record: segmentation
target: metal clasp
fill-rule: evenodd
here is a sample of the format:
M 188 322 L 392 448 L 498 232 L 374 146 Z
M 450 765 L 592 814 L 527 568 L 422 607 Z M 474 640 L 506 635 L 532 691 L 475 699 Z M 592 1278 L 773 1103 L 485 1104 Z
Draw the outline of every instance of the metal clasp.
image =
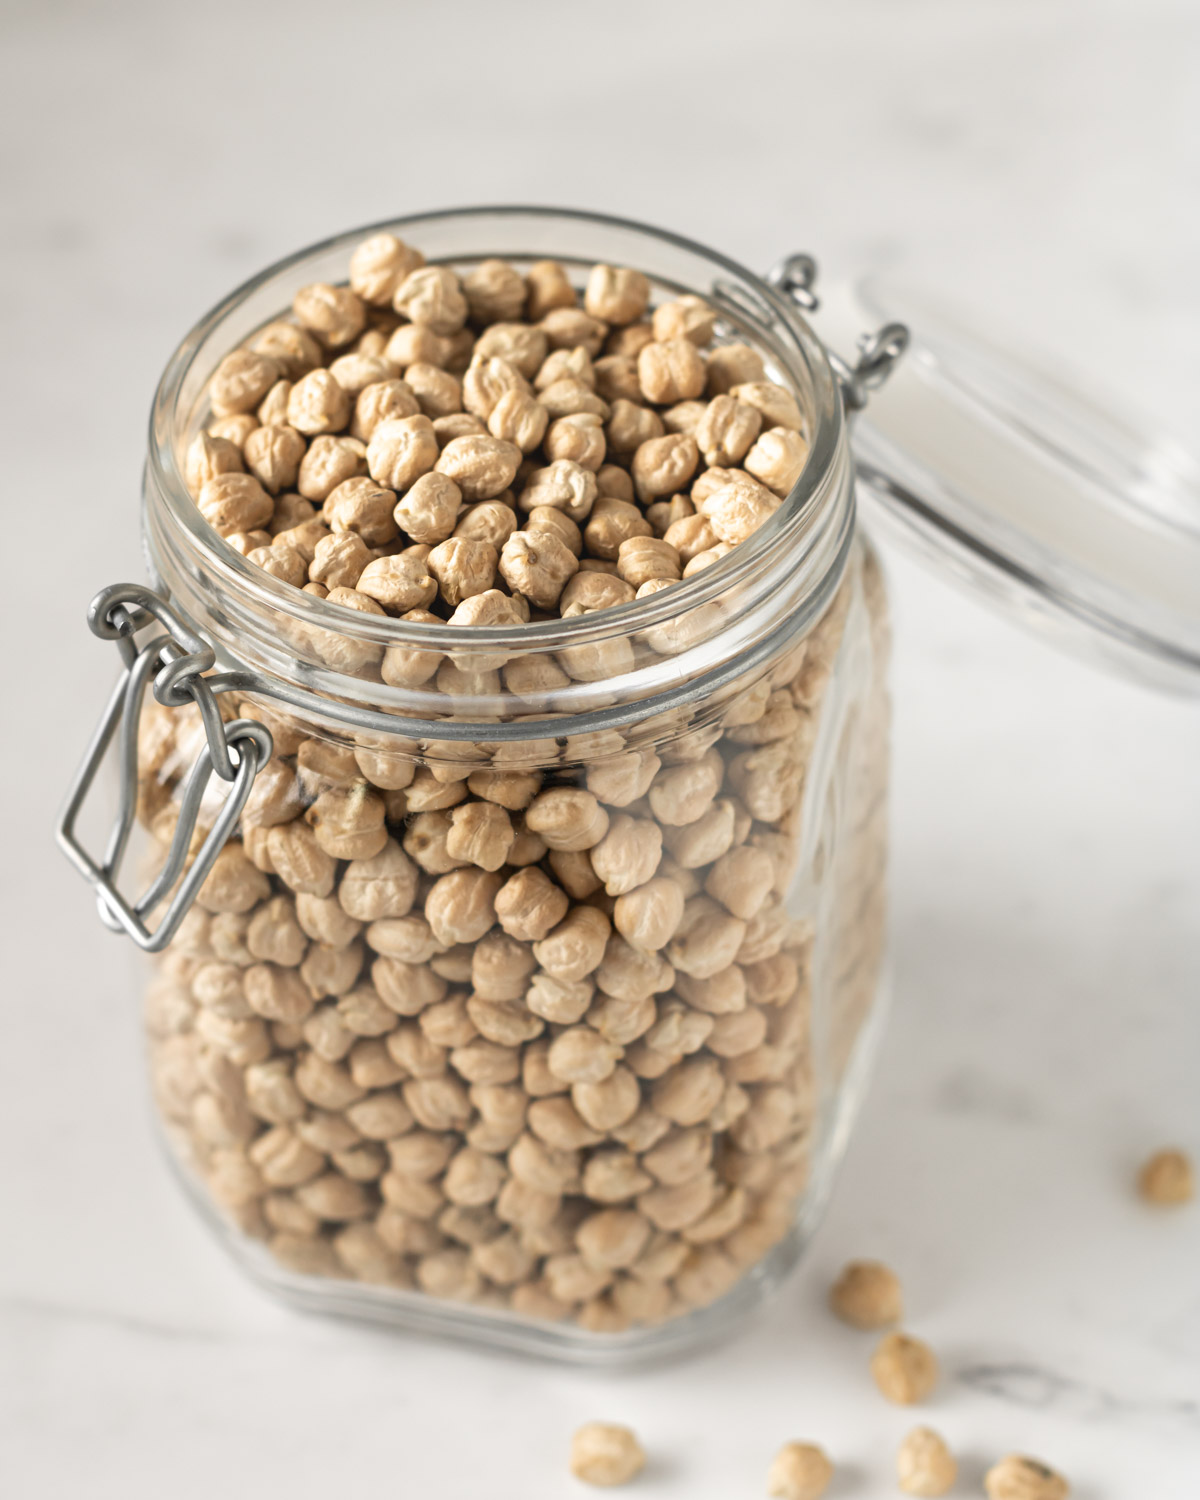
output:
M 245 719 L 223 722 L 212 685 L 203 675 L 215 665 L 215 653 L 157 593 L 136 584 L 120 584 L 105 589 L 92 601 L 87 620 L 96 637 L 117 642 L 124 667 L 72 784 L 56 830 L 58 844 L 96 892 L 100 916 L 111 931 L 124 931 L 146 952 L 158 952 L 170 942 L 238 821 L 258 772 L 272 755 L 272 738 L 265 726 Z M 207 738 L 181 788 L 178 819 L 165 863 L 146 891 L 130 904 L 115 886 L 135 822 L 138 790 L 138 724 L 146 691 L 151 685 L 156 701 L 170 708 L 195 703 Z M 102 860 L 87 853 L 76 832 L 76 824 L 102 762 L 118 733 L 120 776 L 119 809 Z M 205 791 L 213 771 L 232 787 L 190 867 L 188 855 Z M 152 931 L 144 920 L 178 883 L 162 917 Z M 139 646 L 136 637 L 154 620 L 166 630 Z
M 884 384 L 907 349 L 910 338 L 909 328 L 901 322 L 888 322 L 872 333 L 865 333 L 858 340 L 859 357 L 853 366 L 827 346 L 826 352 L 840 386 L 846 411 L 851 414 L 862 410 L 867 404 L 869 393 Z M 815 286 L 818 274 L 818 263 L 811 254 L 797 253 L 784 258 L 768 274 L 767 280 L 805 312 L 815 312 L 820 305 Z

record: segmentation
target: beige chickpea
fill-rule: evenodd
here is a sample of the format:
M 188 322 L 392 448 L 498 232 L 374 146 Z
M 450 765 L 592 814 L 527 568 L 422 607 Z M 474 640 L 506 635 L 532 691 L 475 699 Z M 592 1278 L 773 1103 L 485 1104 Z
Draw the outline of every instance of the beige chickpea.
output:
M 592 848 L 604 837 L 609 825 L 609 817 L 592 793 L 580 788 L 558 787 L 540 793 L 526 811 L 525 820 L 528 827 L 540 835 L 551 849 L 573 852 Z
M 211 379 L 209 386 L 209 397 L 213 412 L 219 417 L 239 415 L 254 410 L 280 376 L 280 366 L 273 358 L 249 349 L 240 349 L 232 352 L 221 361 Z
M 630 1428 L 616 1424 L 590 1422 L 579 1428 L 572 1437 L 569 1464 L 572 1475 L 588 1484 L 604 1487 L 618 1486 L 629 1482 L 645 1467 L 646 1455 L 636 1436 Z
M 651 1096 L 653 1107 L 657 1113 L 674 1124 L 685 1127 L 695 1126 L 706 1120 L 715 1108 L 725 1088 L 725 1081 L 719 1064 L 713 1058 L 700 1058 L 681 1063 L 655 1086 Z
M 621 540 L 616 557 L 620 577 L 637 590 L 649 582 L 675 582 L 681 577 L 682 569 L 680 554 L 670 543 L 641 532 Z
M 526 308 L 527 316 L 535 323 L 557 308 L 573 308 L 576 304 L 576 294 L 562 265 L 554 260 L 542 260 L 529 267 L 525 278 L 528 291 Z
M 545 359 L 549 343 L 543 329 L 516 322 L 494 323 L 482 331 L 475 345 L 474 357 L 480 359 L 502 358 L 514 366 L 526 380 L 532 380 Z
M 614 406 L 620 401 L 641 405 L 644 399 L 638 376 L 637 358 L 623 355 L 609 355 L 596 361 L 593 368 L 597 394 Z
M 502 928 L 511 936 L 523 941 L 537 941 L 545 937 L 565 917 L 569 903 L 566 894 L 540 869 L 533 867 L 518 872 L 507 880 L 494 898 L 496 914 Z
M 317 543 L 330 534 L 330 530 L 319 516 L 314 516 L 284 530 L 275 530 L 272 539 L 272 546 L 285 547 L 297 553 L 305 561 L 307 581 L 307 566 L 311 564 L 314 557 Z
M 664 534 L 664 540 L 676 550 L 682 562 L 686 564 L 715 545 L 718 539 L 711 522 L 706 515 L 695 514 L 673 521 Z
M 670 965 L 657 953 L 645 953 L 633 948 L 619 933 L 613 933 L 608 942 L 604 959 L 596 975 L 597 984 L 605 995 L 619 1002 L 639 1002 L 671 988 L 675 977 Z M 623 1044 L 636 1038 L 650 1025 L 649 1020 L 644 1027 L 639 1016 L 632 1030 L 624 1030 L 629 1021 L 623 1013 L 605 1006 L 590 1020 L 604 1035 Z
M 462 278 L 462 288 L 467 298 L 470 320 L 480 326 L 500 322 L 511 322 L 520 318 L 526 301 L 526 280 L 507 262 L 494 258 L 484 260 Z
M 668 878 L 655 877 L 633 890 L 617 897 L 612 923 L 632 948 L 645 953 L 656 952 L 666 947 L 681 922 L 684 912 L 684 895 L 678 885 Z
M 386 648 L 380 670 L 384 682 L 394 686 L 414 688 L 421 686 L 434 676 L 443 660 L 442 654 L 436 651 L 405 646 L 393 646 Z M 424 608 L 405 611 L 399 618 L 412 623 L 438 625 L 442 623 L 439 617 Z
M 467 436 L 452 440 L 441 452 L 436 461 L 437 472 L 447 475 L 457 484 L 464 498 L 470 501 L 490 499 L 502 493 L 512 484 L 522 459 L 521 450 L 514 444 L 489 436 Z
M 543 445 L 547 458 L 553 463 L 566 460 L 577 464 L 582 468 L 594 473 L 604 461 L 606 452 L 606 441 L 602 417 L 595 413 L 583 412 L 557 418 L 546 430 Z
M 487 542 L 499 553 L 511 535 L 518 529 L 518 518 L 513 508 L 501 499 L 496 499 L 477 503 L 464 507 L 451 535 L 465 540 Z
M 413 270 L 400 282 L 393 295 L 393 308 L 408 317 L 410 321 L 443 336 L 453 335 L 462 327 L 468 315 L 468 303 L 458 277 L 448 267 L 424 266 Z
M 351 410 L 351 400 L 348 394 L 327 369 L 318 368 L 301 377 L 293 386 L 288 398 L 286 417 L 290 426 L 306 436 L 338 432 L 348 424 Z
M 206 431 L 200 431 L 193 439 L 188 449 L 185 464 L 185 476 L 189 491 L 195 498 L 207 482 L 221 474 L 235 472 L 243 472 L 245 467 L 241 448 L 228 440 L 214 436 Z
M 533 1013 L 554 1024 L 570 1025 L 580 1020 L 592 1005 L 595 989 L 592 979 L 569 980 L 558 978 L 544 971 L 540 971 L 533 976 L 525 995 L 525 1003 Z
M 1069 1493 L 1069 1485 L 1065 1478 L 1040 1460 L 1020 1455 L 1009 1455 L 987 1471 L 984 1477 L 984 1488 L 989 1500 L 1065 1500 Z
M 763 428 L 767 430 L 780 429 L 793 431 L 799 435 L 804 425 L 803 417 L 795 398 L 785 388 L 773 382 L 760 379 L 756 381 L 741 383 L 731 388 L 730 394 L 739 401 L 758 410 L 762 418 Z
M 364 782 L 349 788 L 332 788 L 319 796 L 305 815 L 321 848 L 335 859 L 352 859 L 369 858 L 379 853 L 387 843 L 384 802 L 380 794 Z
M 570 981 L 582 980 L 599 966 L 603 958 L 611 927 L 609 918 L 595 907 L 581 905 L 571 909 L 563 920 L 542 939 L 534 943 L 533 950 L 537 962 L 554 978 Z
M 741 462 L 757 439 L 762 425 L 762 416 L 758 409 L 729 395 L 718 395 L 709 402 L 695 432 L 695 438 L 707 464 L 711 467 L 732 466 Z
M 655 1023 L 645 1034 L 646 1047 L 675 1059 L 689 1056 L 700 1050 L 710 1038 L 715 1023 L 712 1017 L 700 1011 L 691 1009 L 672 999 L 659 1006 Z
M 357 393 L 350 428 L 350 436 L 368 445 L 378 426 L 384 421 L 405 418 L 421 414 L 421 408 L 416 396 L 406 381 L 399 379 L 385 379 L 366 385 Z
M 587 787 L 600 801 L 612 806 L 624 807 L 644 796 L 662 764 L 654 753 L 643 751 L 624 754 L 589 765 L 586 775 Z
M 597 1082 L 578 1082 L 571 1086 L 571 1103 L 585 1123 L 603 1134 L 611 1131 L 630 1120 L 637 1111 L 641 1100 L 640 1084 L 636 1075 L 625 1065 L 619 1063 L 607 1078 Z
M 308 569 L 309 580 L 332 589 L 343 588 L 354 588 L 363 571 L 373 558 L 370 548 L 357 532 L 345 531 L 332 533 L 318 540 L 313 550 L 313 556 Z
M 685 487 L 699 462 L 699 451 L 694 438 L 684 434 L 668 434 L 661 437 L 652 438 L 641 444 L 634 454 L 632 465 L 632 474 L 638 497 L 643 503 L 654 500 L 663 495 L 673 494 Z
M 353 351 L 336 358 L 328 367 L 331 373 L 353 399 L 357 398 L 363 389 L 373 384 L 396 379 L 399 373 L 398 366 L 381 354 Z
M 533 380 L 534 389 L 540 392 L 546 390 L 562 380 L 570 380 L 579 383 L 595 391 L 596 379 L 593 361 L 585 348 L 577 348 L 553 350 L 546 358 Z
M 347 913 L 335 896 L 323 897 L 301 893 L 294 900 L 295 918 L 303 932 L 312 940 L 333 948 L 343 947 L 359 935 L 362 924 Z
M 471 981 L 474 994 L 484 1001 L 520 1001 L 526 994 L 530 977 L 536 967 L 536 963 L 528 946 L 502 932 L 491 931 L 477 944 L 471 956 Z M 517 1064 L 514 1057 L 514 1077 Z
M 367 473 L 366 448 L 354 437 L 325 434 L 313 438 L 299 465 L 295 482 L 300 494 L 311 501 L 323 501 L 344 482 Z
M 744 461 L 745 468 L 778 497 L 785 498 L 796 484 L 804 468 L 808 454 L 808 443 L 800 433 L 783 427 L 777 427 L 764 432 L 747 452 Z
M 532 453 L 543 440 L 550 418 L 547 407 L 523 391 L 513 390 L 505 393 L 495 405 L 487 421 L 488 430 L 492 437 L 516 447 L 524 454 Z
M 590 513 L 598 494 L 596 476 L 592 471 L 566 457 L 535 471 L 529 475 L 519 498 L 519 509 L 530 513 L 536 508 L 547 507 L 562 511 L 577 524 L 582 523 Z
M 488 871 L 498 870 L 504 865 L 513 841 L 514 832 L 508 813 L 495 803 L 475 801 L 454 808 L 450 815 L 450 827 L 446 840 L 447 854 L 452 858 L 466 862 Z
M 475 868 L 467 868 L 450 872 L 436 880 L 426 900 L 426 917 L 437 939 L 446 945 L 477 942 L 495 923 L 494 899 L 503 882 L 495 873 Z
M 444 418 L 462 413 L 462 389 L 460 381 L 451 373 L 437 365 L 425 362 L 415 362 L 405 369 L 405 382 L 413 393 L 421 412 L 431 420 Z
M 618 559 L 621 545 L 631 538 L 649 538 L 652 529 L 637 506 L 615 498 L 604 497 L 597 500 L 583 533 L 585 542 L 592 556 L 614 562 Z
M 451 479 L 440 473 L 431 472 L 421 475 L 395 505 L 394 518 L 398 526 L 418 544 L 434 545 L 447 539 L 454 530 L 462 503 L 462 493 Z
M 296 380 L 323 362 L 323 352 L 320 344 L 307 330 L 286 322 L 278 321 L 267 325 L 256 334 L 249 345 L 254 352 L 273 360 L 279 369 L 288 380 Z
M 307 582 L 307 564 L 299 553 L 285 546 L 264 546 L 253 549 L 246 554 L 248 560 L 269 574 L 297 587 Z
M 712 749 L 699 760 L 667 767 L 660 771 L 649 791 L 649 802 L 656 818 L 664 825 L 680 826 L 694 822 L 710 808 L 720 788 L 724 772 L 724 764 L 719 753 Z
M 649 281 L 642 272 L 626 268 L 618 268 L 598 263 L 591 269 L 585 289 L 584 305 L 588 314 L 609 324 L 624 325 L 635 322 L 643 317 L 648 306 L 650 291 Z
M 606 323 L 581 309 L 574 307 L 563 306 L 552 309 L 539 320 L 537 325 L 548 341 L 549 347 L 553 349 L 583 347 L 593 359 L 599 354 L 608 331 Z
M 644 884 L 653 877 L 658 867 L 662 850 L 662 831 L 655 822 L 620 814 L 612 819 L 605 834 L 591 850 L 592 865 L 610 896 L 620 896 Z
M 957 1464 L 940 1434 L 927 1427 L 916 1427 L 906 1435 L 897 1453 L 896 1466 L 899 1487 L 906 1494 L 927 1497 L 938 1497 L 948 1493 L 957 1478 Z M 1031 1500 L 1026 1495 L 1020 1500 Z
M 360 536 L 368 548 L 386 546 L 397 537 L 397 528 L 393 514 L 396 502 L 394 491 L 383 487 L 374 479 L 361 474 L 341 480 L 327 495 L 322 506 L 321 518 L 333 533 L 352 532 Z
M 438 585 L 427 566 L 427 555 L 421 555 L 419 548 L 410 548 L 398 554 L 375 559 L 365 567 L 356 584 L 357 590 L 375 600 L 392 614 L 404 615 L 411 611 L 426 608 L 437 597 Z
M 684 294 L 673 301 L 662 304 L 654 311 L 652 322 L 654 340 L 665 342 L 675 339 L 686 339 L 702 349 L 711 339 L 715 324 L 715 314 L 704 300 L 692 294 Z
M 553 532 L 545 530 L 540 532 L 516 531 L 506 539 L 499 557 L 499 572 L 512 591 L 523 595 L 539 608 L 551 609 L 556 605 L 567 582 L 579 568 L 576 554 Z
M 391 333 L 384 349 L 384 356 L 404 371 L 415 365 L 432 365 L 440 368 L 445 366 L 453 356 L 454 347 L 450 339 L 437 334 L 429 327 L 410 323 L 400 326 Z
M 468 788 L 475 795 L 488 801 L 496 803 L 510 811 L 519 811 L 527 807 L 541 787 L 541 776 L 535 772 L 481 770 L 472 773 L 468 780 Z
M 748 921 L 763 907 L 775 884 L 775 862 L 761 850 L 746 845 L 730 850 L 715 861 L 705 881 L 705 891 L 723 904 L 732 915 Z
M 205 430 L 212 436 L 231 443 L 240 450 L 246 438 L 259 424 L 254 414 L 247 412 L 216 418 L 209 422 Z
M 761 356 L 753 349 L 743 343 L 732 343 L 715 347 L 707 354 L 707 387 L 711 396 L 731 393 L 738 396 L 737 387 L 744 384 L 765 381 L 765 370 Z
M 705 362 L 694 344 L 686 338 L 676 338 L 661 342 L 656 341 L 645 345 L 637 357 L 639 383 L 645 399 L 657 405 L 666 405 L 697 397 L 703 392 L 706 378 Z
M 307 892 L 324 896 L 332 892 L 336 875 L 336 861 L 319 844 L 311 828 L 301 820 L 270 828 L 267 844 L 274 873 L 294 892 Z
M 401 418 L 387 418 L 375 427 L 367 448 L 367 465 L 371 478 L 381 485 L 396 492 L 406 490 L 419 478 L 433 468 L 439 458 L 439 450 L 430 419 L 424 414 Z
M 286 379 L 279 379 L 270 389 L 255 412 L 259 425 L 266 426 L 286 424 L 287 403 L 290 396 L 293 382 Z
M 315 283 L 300 289 L 293 298 L 293 311 L 299 323 L 313 334 L 327 347 L 338 348 L 350 343 L 361 333 L 365 324 L 365 309 L 359 297 L 351 289 L 322 283 Z
M 452 606 L 457 606 L 465 599 L 493 588 L 498 558 L 496 550 L 490 543 L 452 536 L 434 547 L 426 559 L 429 571 L 437 581 L 442 598 Z
M 598 1082 L 610 1076 L 621 1056 L 621 1049 L 611 1044 L 589 1026 L 575 1026 L 562 1031 L 551 1044 L 547 1057 L 547 1064 L 552 1074 L 565 1083 Z
M 686 974 L 702 978 L 714 975 L 730 965 L 736 957 L 746 931 L 746 923 L 733 917 L 720 905 L 706 896 L 695 896 L 688 901 L 674 936 L 667 948 L 666 956 L 675 968 Z
M 408 274 L 425 263 L 423 255 L 392 234 L 383 231 L 361 242 L 351 256 L 349 272 L 350 287 L 361 300 L 376 307 L 390 307 L 397 288 Z
M 222 536 L 228 537 L 238 533 L 252 531 L 265 525 L 270 519 L 273 509 L 272 499 L 256 477 L 250 474 L 226 471 L 205 482 L 199 493 L 197 504 L 206 521 Z
M 834 1475 L 834 1467 L 822 1449 L 814 1444 L 794 1442 L 785 1445 L 776 1456 L 768 1473 L 767 1494 L 775 1500 L 818 1500 L 825 1492 Z
M 890 1401 L 900 1404 L 914 1404 L 923 1400 L 931 1393 L 938 1379 L 938 1362 L 931 1348 L 919 1339 L 896 1331 L 884 1336 L 871 1358 L 870 1365 L 871 1373 L 882 1394 Z
M 549 419 L 556 420 L 562 417 L 586 413 L 599 416 L 603 422 L 610 418 L 609 404 L 595 392 L 591 385 L 572 376 L 567 376 L 543 386 L 538 392 L 537 402 L 546 412 Z M 579 350 L 570 352 L 586 356 L 586 351 Z M 567 351 L 557 351 L 561 355 Z

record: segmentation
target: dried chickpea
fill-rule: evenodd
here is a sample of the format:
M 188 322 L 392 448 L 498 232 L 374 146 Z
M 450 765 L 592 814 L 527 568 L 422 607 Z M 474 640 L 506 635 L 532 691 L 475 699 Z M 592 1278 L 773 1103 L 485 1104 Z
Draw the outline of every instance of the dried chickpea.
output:
M 674 494 L 685 487 L 694 472 L 699 459 L 699 452 L 695 439 L 685 434 L 668 434 L 661 437 L 649 439 L 638 447 L 632 460 L 632 475 L 638 498 L 645 504 L 661 496 Z
M 466 296 L 471 321 L 479 325 L 514 321 L 520 318 L 526 301 L 526 280 L 506 261 L 489 257 L 462 278 L 462 289 Z
M 870 1366 L 872 1375 L 882 1394 L 889 1400 L 898 1404 L 915 1404 L 925 1399 L 933 1389 L 938 1379 L 938 1364 L 932 1350 L 923 1342 L 903 1333 L 893 1332 L 884 1336 L 871 1359 Z
M 490 543 L 452 536 L 429 551 L 426 561 L 430 573 L 436 579 L 442 599 L 451 606 L 457 606 L 465 599 L 493 588 L 498 558 L 497 551 Z
M 439 450 L 430 419 L 423 414 L 400 418 L 389 418 L 380 422 L 374 429 L 367 450 L 367 465 L 370 475 L 378 484 L 394 491 L 405 491 L 419 478 L 432 469 L 439 459 Z
M 674 338 L 663 342 L 649 342 L 637 356 L 638 378 L 645 400 L 658 405 L 668 405 L 700 396 L 704 390 L 706 377 L 705 361 L 693 343 L 688 338 Z
M 348 394 L 327 369 L 318 368 L 301 377 L 293 386 L 288 396 L 286 416 L 288 425 L 306 436 L 337 432 L 347 426 L 351 410 L 351 401 Z
M 397 289 L 408 274 L 423 264 L 424 256 L 392 234 L 384 232 L 372 236 L 357 246 L 350 260 L 349 275 L 351 289 L 361 300 L 376 307 L 390 307 Z
M 504 541 L 498 564 L 500 574 L 512 590 L 525 596 L 533 605 L 550 610 L 556 605 L 567 582 L 579 568 L 576 555 L 559 537 L 549 530 L 537 531 L 515 531 Z
M 527 294 L 526 312 L 531 321 L 537 322 L 556 308 L 570 308 L 576 306 L 577 296 L 561 263 L 550 260 L 541 260 L 531 266 L 526 274 Z
M 193 497 L 197 496 L 205 483 L 223 473 L 242 472 L 245 467 L 241 448 L 234 443 L 201 430 L 194 438 L 188 448 L 185 464 L 185 475 L 188 488 Z
M 652 319 L 653 337 L 660 343 L 679 338 L 687 339 L 701 348 L 707 344 L 712 336 L 715 324 L 715 315 L 710 307 L 699 297 L 689 294 L 685 294 L 671 302 L 665 303 L 656 308 Z
M 800 432 L 778 427 L 764 432 L 745 455 L 744 462 L 745 469 L 780 498 L 785 498 L 798 481 L 808 456 L 808 444 Z
M 299 323 L 326 346 L 336 348 L 351 343 L 362 331 L 365 324 L 365 309 L 359 297 L 350 289 L 316 282 L 299 290 L 293 300 L 293 311 Z
M 899 1487 L 906 1494 L 925 1497 L 940 1497 L 952 1488 L 957 1476 L 957 1464 L 940 1434 L 927 1427 L 916 1427 L 907 1434 L 898 1450 L 896 1462 Z
M 251 341 L 250 347 L 255 353 L 271 358 L 287 380 L 294 381 L 322 363 L 323 351 L 319 342 L 306 330 L 289 323 L 278 321 L 265 326 Z
M 1138 1176 L 1138 1189 L 1144 1201 L 1157 1205 L 1175 1206 L 1190 1202 L 1195 1196 L 1194 1174 L 1190 1160 L 1185 1152 L 1175 1149 L 1157 1151 L 1143 1166 Z
M 468 304 L 458 277 L 446 267 L 422 266 L 409 272 L 396 289 L 393 296 L 393 308 L 408 317 L 410 321 L 442 336 L 454 334 L 462 327 L 468 315 Z
M 767 1495 L 781 1500 L 818 1500 L 825 1492 L 834 1474 L 834 1467 L 822 1449 L 814 1444 L 794 1442 L 785 1445 L 778 1453 L 769 1470 L 767 1482 Z
M 582 412 L 561 417 L 552 422 L 547 429 L 543 442 L 544 451 L 552 463 L 567 461 L 593 473 L 598 470 L 604 461 L 606 453 L 606 441 L 603 420 L 600 415 L 590 412 Z
M 346 481 L 366 473 L 366 447 L 354 437 L 325 434 L 314 438 L 300 461 L 295 480 L 296 487 L 301 495 L 311 501 L 323 501 Z
M 584 305 L 588 314 L 607 323 L 621 325 L 634 323 L 644 316 L 649 302 L 650 286 L 647 277 L 639 271 L 598 264 L 591 269 L 585 291 Z
M 984 1487 L 989 1500 L 1065 1500 L 1069 1493 L 1069 1485 L 1061 1475 L 1039 1460 L 1019 1455 L 1009 1455 L 987 1471 L 984 1477 Z
M 349 434 L 362 443 L 369 444 L 378 426 L 384 421 L 409 417 L 421 414 L 421 408 L 416 396 L 406 381 L 399 379 L 386 379 L 366 385 L 357 393 Z
M 855 1327 L 866 1330 L 882 1328 L 900 1321 L 903 1315 L 903 1301 L 899 1280 L 889 1268 L 879 1262 L 861 1261 L 847 1263 L 830 1289 L 830 1305 L 838 1317 Z

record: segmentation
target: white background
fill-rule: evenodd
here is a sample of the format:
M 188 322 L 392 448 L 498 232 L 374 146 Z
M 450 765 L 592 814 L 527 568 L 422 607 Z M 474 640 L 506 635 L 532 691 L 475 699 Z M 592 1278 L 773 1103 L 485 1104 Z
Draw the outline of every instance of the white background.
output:
M 900 560 L 892 567 L 897 625 L 894 901 L 898 998 L 876 1081 L 827 1219 L 799 1276 L 739 1340 L 683 1363 L 629 1376 L 578 1373 L 297 1317 L 245 1286 L 182 1204 L 150 1142 L 131 964 L 50 842 L 51 815 L 111 679 L 112 652 L 86 635 L 83 610 L 99 585 L 141 573 L 135 522 L 146 416 L 157 375 L 181 333 L 229 287 L 274 258 L 339 228 L 428 207 L 515 200 L 597 208 L 663 224 L 762 269 L 793 248 L 818 251 L 828 274 L 897 267 L 1077 364 L 1170 427 L 1194 430 L 1200 377 L 1200 11 L 1168 0 L 1081 5 L 1020 0 L 742 4 L 335 4 L 73 5 L 8 2 L 1 10 L 0 472 L 3 476 L 3 1036 L 0 1040 L 0 1490 L 18 1499 L 368 1495 L 536 1500 L 578 1492 L 563 1465 L 570 1430 L 591 1417 L 632 1421 L 654 1456 L 636 1494 L 706 1500 L 761 1495 L 769 1457 L 790 1437 L 822 1441 L 841 1466 L 831 1497 L 892 1495 L 892 1450 L 914 1415 L 884 1405 L 865 1374 L 870 1342 L 833 1323 L 822 1304 L 830 1276 L 848 1255 L 882 1254 L 904 1274 L 911 1326 L 939 1349 L 946 1378 L 925 1411 L 963 1457 L 959 1494 L 978 1494 L 985 1462 L 1016 1447 L 1044 1456 L 1072 1477 L 1079 1500 L 1180 1500 L 1200 1493 L 1200 1210 L 1152 1214 L 1129 1189 L 1140 1156 L 1167 1140 L 1200 1148 L 1200 712 L 1061 657 Z

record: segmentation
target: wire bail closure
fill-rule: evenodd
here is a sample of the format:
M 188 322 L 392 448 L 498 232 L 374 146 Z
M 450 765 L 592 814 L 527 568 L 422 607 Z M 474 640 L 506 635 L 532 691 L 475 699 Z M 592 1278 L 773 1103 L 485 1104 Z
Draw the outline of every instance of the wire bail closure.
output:
M 865 409 L 871 392 L 884 384 L 907 349 L 910 339 L 909 327 L 899 322 L 888 322 L 872 333 L 864 333 L 858 340 L 859 358 L 853 366 L 827 346 L 826 353 L 842 391 L 844 406 L 849 415 Z M 785 256 L 768 274 L 767 280 L 806 313 L 814 312 L 821 306 L 815 287 L 819 271 L 816 258 L 804 251 Z
M 124 931 L 145 952 L 160 952 L 173 938 L 238 821 L 257 775 L 273 753 L 272 737 L 264 725 L 246 719 L 223 722 L 214 689 L 203 675 L 215 666 L 215 653 L 156 592 L 136 584 L 116 584 L 99 592 L 88 611 L 89 627 L 98 638 L 117 642 L 124 666 L 70 788 L 56 831 L 58 845 L 95 891 L 101 920 L 113 931 Z M 136 818 L 138 785 L 138 724 L 147 688 L 164 707 L 196 706 L 207 738 L 182 786 L 177 823 L 164 865 L 144 893 L 131 903 L 119 893 L 116 883 Z M 83 847 L 75 827 L 99 770 L 115 738 L 118 742 L 120 785 L 118 813 L 102 859 L 97 860 Z M 214 771 L 231 789 L 190 866 L 187 861 L 205 792 Z M 158 924 L 151 930 L 144 920 L 176 887 Z M 136 636 L 154 621 L 165 628 L 139 647 Z

